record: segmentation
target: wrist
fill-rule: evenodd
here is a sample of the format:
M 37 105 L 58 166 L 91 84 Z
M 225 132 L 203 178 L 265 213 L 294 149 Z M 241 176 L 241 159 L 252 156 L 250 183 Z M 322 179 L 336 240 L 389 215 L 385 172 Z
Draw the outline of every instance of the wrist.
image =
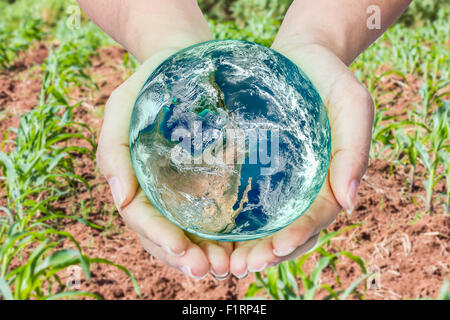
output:
M 274 42 L 274 47 L 286 49 L 285 48 L 313 45 L 319 45 L 333 52 L 342 61 L 348 66 L 354 59 L 365 48 L 365 19 L 355 17 L 354 11 L 361 11 L 365 14 L 365 10 L 355 9 L 356 4 L 351 8 L 344 6 L 337 1 L 317 0 L 313 2 L 304 0 L 295 0 L 289 9 L 281 26 L 276 39 Z
M 176 51 L 200 42 L 211 40 L 212 38 L 209 28 L 195 0 L 165 0 L 164 6 L 154 1 L 143 2 L 139 1 L 130 3 L 127 8 L 127 13 L 122 15 L 124 18 L 118 31 L 121 35 L 122 40 L 120 43 L 141 62 L 145 61 L 154 54 L 162 50 L 171 49 Z
M 273 43 L 272 47 L 281 52 L 291 52 L 302 48 L 314 46 L 319 46 L 330 51 L 340 59 L 344 63 L 348 65 L 352 63 L 354 54 L 353 51 L 347 49 L 345 43 L 348 41 L 343 37 L 342 33 L 333 34 L 313 27 L 305 28 L 309 32 L 301 33 L 302 32 L 294 33 L 289 33 L 287 34 L 280 32 Z
M 130 30 L 134 30 L 126 38 L 122 44 L 126 50 L 130 52 L 139 62 L 143 62 L 157 53 L 164 51 L 171 51 L 176 52 L 192 45 L 213 39 L 208 32 L 201 34 L 195 34 L 188 32 L 180 31 L 155 37 L 155 35 L 149 35 L 147 31 L 139 27 L 135 28 L 130 26 Z
M 353 60 L 373 42 L 393 23 L 408 6 L 411 0 L 343 0 L 339 1 L 331 0 L 295 0 L 287 12 L 276 39 L 274 43 L 274 47 L 298 46 L 315 44 L 329 49 L 348 66 Z M 378 18 L 380 25 L 375 28 L 369 28 L 368 23 L 372 14 L 379 14 Z M 379 9 L 371 14 L 370 6 Z
M 83 10 L 98 26 L 137 58 L 141 63 L 154 54 L 167 48 L 183 48 L 193 44 L 212 39 L 209 28 L 195 0 L 135 0 L 131 1 L 115 0 L 77 0 Z

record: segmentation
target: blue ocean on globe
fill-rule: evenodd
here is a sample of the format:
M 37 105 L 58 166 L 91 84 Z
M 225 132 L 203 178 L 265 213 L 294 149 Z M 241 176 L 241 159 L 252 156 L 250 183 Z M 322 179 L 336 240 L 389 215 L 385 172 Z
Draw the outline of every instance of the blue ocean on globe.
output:
M 316 198 L 327 174 L 331 148 L 330 127 L 325 107 L 316 89 L 306 75 L 289 59 L 270 48 L 246 41 L 232 40 L 214 40 L 194 45 L 172 55 L 154 70 L 140 91 L 131 116 L 129 141 L 132 164 L 141 187 L 153 205 L 168 219 L 183 229 L 204 238 L 226 241 L 248 240 L 267 236 L 285 227 L 301 216 Z

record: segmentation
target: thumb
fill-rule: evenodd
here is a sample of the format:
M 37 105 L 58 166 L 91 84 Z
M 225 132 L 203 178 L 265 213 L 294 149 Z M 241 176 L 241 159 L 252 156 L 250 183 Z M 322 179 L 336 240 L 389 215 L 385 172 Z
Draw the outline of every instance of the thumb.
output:
M 326 102 L 328 110 L 330 122 L 332 142 L 330 169 L 330 182 L 334 196 L 340 205 L 350 213 L 353 211 L 356 203 L 358 187 L 367 167 L 368 162 L 373 120 L 374 107 L 372 99 L 366 88 L 362 85 L 352 73 L 348 70 L 340 75 L 331 90 Z
M 98 145 L 97 154 L 97 162 L 100 169 L 108 181 L 116 205 L 119 210 L 128 205 L 134 197 L 139 185 L 133 169 L 129 152 L 129 127 L 132 111 L 139 92 L 141 88 L 152 71 L 177 49 L 175 48 L 169 48 L 155 54 L 144 62 L 132 76 L 116 89 L 111 94 L 106 105 L 103 123 Z
M 367 166 L 372 130 L 374 106 L 370 95 L 367 90 L 359 81 L 342 61 L 331 51 L 321 45 L 305 45 L 296 50 L 295 47 L 287 50 L 280 49 L 303 69 L 313 82 L 324 101 L 329 119 L 331 132 L 331 159 L 329 173 L 329 181 L 336 201 L 349 212 L 353 210 L 356 200 L 358 186 Z
M 134 100 L 133 95 L 124 83 L 112 93 L 105 107 L 105 113 L 97 150 L 97 163 L 101 171 L 106 178 L 109 184 L 116 205 L 119 210 L 126 206 L 133 199 L 138 187 L 138 183 L 133 170 L 129 153 L 128 136 L 129 124 Z

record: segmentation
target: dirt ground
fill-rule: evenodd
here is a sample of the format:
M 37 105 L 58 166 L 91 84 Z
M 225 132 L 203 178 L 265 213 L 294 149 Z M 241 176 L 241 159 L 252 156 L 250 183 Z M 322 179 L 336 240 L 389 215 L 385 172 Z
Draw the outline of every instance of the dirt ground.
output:
M 365 259 L 370 272 L 375 273 L 367 283 L 366 299 L 405 299 L 437 296 L 445 277 L 449 278 L 450 258 L 449 254 L 450 232 L 450 216 L 439 206 L 433 215 L 423 213 L 423 203 L 419 196 L 424 196 L 423 184 L 419 181 L 413 190 L 409 190 L 407 182 L 409 175 L 407 168 L 394 166 L 383 160 L 376 159 L 371 161 L 359 191 L 359 199 L 355 211 L 350 215 L 341 213 L 328 230 L 336 230 L 358 223 L 363 224 L 346 232 L 333 240 L 332 245 L 335 250 L 346 250 Z M 64 226 L 81 244 L 87 255 L 105 258 L 125 266 L 135 275 L 145 299 L 238 299 L 243 298 L 248 286 L 254 279 L 253 274 L 242 280 L 231 277 L 222 282 L 209 276 L 199 281 L 192 280 L 180 272 L 165 266 L 143 250 L 136 235 L 126 226 L 114 210 L 107 183 L 96 170 L 93 162 L 80 157 L 77 170 L 94 185 L 90 218 L 93 222 L 106 224 L 108 229 L 100 231 L 74 221 L 66 221 Z M 19 116 L 36 105 L 43 71 L 40 65 L 44 60 L 48 51 L 44 44 L 38 44 L 22 56 L 11 71 L 0 73 L 0 132 L 2 136 L 8 127 L 17 126 Z M 70 95 L 73 101 L 83 101 L 82 105 L 76 112 L 77 119 L 87 123 L 98 135 L 101 125 L 104 105 L 111 91 L 126 78 L 127 72 L 121 63 L 124 51 L 117 47 L 99 49 L 99 55 L 94 57 L 90 75 L 100 89 L 76 88 Z M 122 272 L 112 267 L 97 264 L 92 267 L 92 282 L 82 281 L 81 288 L 97 293 L 107 299 L 129 299 L 136 298 L 130 279 Z M 408 104 L 405 98 L 414 99 L 416 84 L 409 86 L 398 85 L 398 79 L 387 79 L 386 86 L 395 86 L 395 92 L 391 98 L 394 111 L 404 109 Z M 362 274 L 355 263 L 342 259 L 338 265 L 338 272 L 344 288 Z M 57 206 L 68 213 L 80 211 L 76 204 L 81 199 L 88 204 L 90 199 L 88 191 L 80 189 L 78 199 L 67 199 Z M 335 284 L 335 276 L 329 267 L 323 272 L 322 283 Z M 310 269 L 319 256 L 315 254 L 306 266 Z M 444 184 L 439 184 L 436 193 L 446 193 Z M 424 171 L 419 168 L 419 177 Z

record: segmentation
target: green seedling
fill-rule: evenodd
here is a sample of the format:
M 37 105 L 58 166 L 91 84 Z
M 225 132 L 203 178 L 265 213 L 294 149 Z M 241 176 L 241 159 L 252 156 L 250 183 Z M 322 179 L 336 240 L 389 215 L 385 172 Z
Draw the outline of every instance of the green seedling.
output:
M 280 300 L 311 300 L 315 298 L 318 289 L 324 289 L 328 294 L 324 299 L 347 299 L 351 294 L 361 298 L 361 296 L 356 290 L 359 285 L 369 276 L 362 258 L 354 255 L 347 251 L 338 251 L 332 254 L 326 249 L 331 246 L 331 240 L 337 236 L 356 226 L 354 225 L 335 232 L 330 233 L 326 232 L 320 237 L 314 250 L 301 256 L 298 260 L 284 262 L 277 266 L 268 268 L 265 272 L 265 276 L 261 273 L 255 273 L 257 281 L 251 284 L 246 293 L 246 298 L 252 298 L 263 289 L 272 299 Z M 324 269 L 328 267 L 335 272 L 337 286 L 341 285 L 339 277 L 337 273 L 337 265 L 342 257 L 346 257 L 357 264 L 361 270 L 362 275 L 347 288 L 336 291 L 328 284 L 321 283 L 321 276 Z M 314 253 L 318 253 L 320 257 L 312 270 L 308 275 L 304 270 L 305 263 L 309 260 Z M 302 285 L 302 291 L 298 285 L 298 278 Z
M 101 263 L 111 265 L 125 272 L 130 278 L 137 294 L 140 295 L 139 288 L 132 274 L 124 267 L 105 259 L 88 257 L 83 254 L 80 246 L 71 234 L 57 229 L 59 219 L 72 219 L 99 229 L 103 228 L 88 221 L 89 213 L 85 210 L 81 217 L 62 213 L 52 206 L 83 190 L 91 192 L 90 182 L 76 173 L 76 157 L 84 156 L 93 160 L 96 147 L 93 134 L 87 125 L 74 121 L 74 111 L 80 104 L 71 105 L 66 96 L 74 86 L 94 86 L 84 70 L 90 65 L 92 54 L 101 43 L 93 28 L 81 28 L 81 30 L 63 36 L 68 38 L 51 51 L 44 65 L 44 74 L 38 105 L 19 119 L 19 128 L 11 128 L 6 133 L 2 145 L 11 144 L 8 152 L 0 152 L 1 187 L 6 190 L 6 206 L 0 208 L 3 213 L 0 220 L 0 294 L 2 299 L 59 299 L 86 296 L 93 298 L 101 298 L 97 295 L 89 292 L 74 291 L 64 285 L 60 278 L 61 272 L 74 265 L 80 265 L 87 279 L 90 280 L 89 268 L 92 263 Z M 71 243 L 76 249 L 59 249 L 64 243 Z M 9 139 L 11 132 L 15 137 L 14 141 Z M 83 141 L 87 147 L 80 146 L 79 141 Z M 60 28 L 65 28 L 64 24 L 59 24 Z
M 432 213 L 434 209 L 433 204 L 433 194 L 437 183 L 448 174 L 448 153 L 450 152 L 449 137 L 449 123 L 450 103 L 445 103 L 443 107 L 439 108 L 432 116 L 431 128 L 429 128 L 429 133 L 425 138 L 423 142 L 417 141 L 414 144 L 422 163 L 425 167 L 427 171 L 427 178 L 424 182 L 426 193 L 426 197 L 425 202 L 426 206 L 426 210 Z M 439 173 L 438 170 L 441 164 L 446 167 L 443 173 Z M 427 142 L 431 146 L 428 150 L 426 146 Z

